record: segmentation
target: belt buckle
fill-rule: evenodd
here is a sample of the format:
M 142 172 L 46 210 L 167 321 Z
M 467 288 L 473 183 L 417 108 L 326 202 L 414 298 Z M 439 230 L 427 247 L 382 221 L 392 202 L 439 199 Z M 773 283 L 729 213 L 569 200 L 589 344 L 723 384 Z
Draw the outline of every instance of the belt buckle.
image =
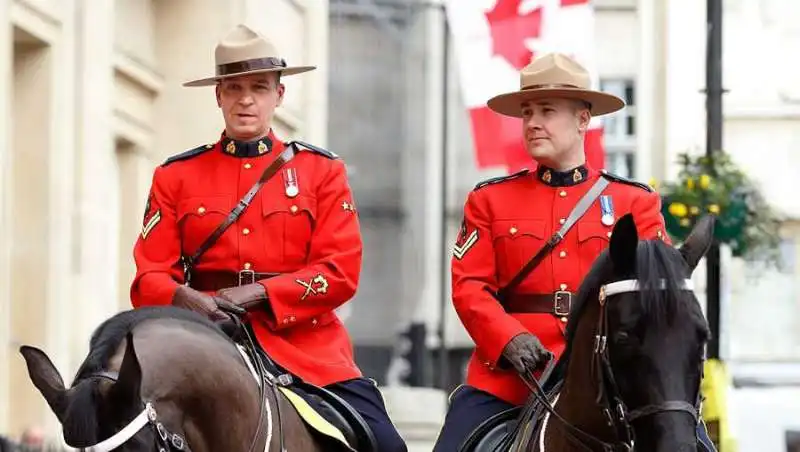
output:
M 238 272 L 238 285 L 240 286 L 248 284 L 251 284 L 256 282 L 254 270 L 243 269 Z
M 567 291 L 559 290 L 554 293 L 554 312 L 556 316 L 569 316 L 571 309 L 571 305 L 572 293 Z

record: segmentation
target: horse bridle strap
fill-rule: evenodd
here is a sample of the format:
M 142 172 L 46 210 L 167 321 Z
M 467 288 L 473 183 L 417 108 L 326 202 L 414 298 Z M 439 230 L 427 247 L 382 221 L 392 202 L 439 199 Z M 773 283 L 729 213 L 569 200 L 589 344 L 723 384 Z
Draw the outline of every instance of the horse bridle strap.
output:
M 607 297 L 622 293 L 640 291 L 640 286 L 638 280 L 632 279 L 627 280 L 623 280 L 607 284 L 600 287 L 599 300 L 602 305 Z M 692 279 L 685 279 L 679 287 L 680 289 L 687 290 L 694 290 L 694 285 Z M 662 280 L 658 288 L 662 290 L 666 288 L 666 282 Z
M 149 424 L 155 427 L 160 452 L 166 452 L 170 450 L 188 451 L 184 438 L 179 435 L 169 433 L 163 425 L 157 419 L 157 414 L 151 403 L 147 402 L 144 408 L 133 420 L 117 433 L 97 444 L 80 450 L 86 452 L 109 452 L 119 447 L 135 436 L 140 430 Z

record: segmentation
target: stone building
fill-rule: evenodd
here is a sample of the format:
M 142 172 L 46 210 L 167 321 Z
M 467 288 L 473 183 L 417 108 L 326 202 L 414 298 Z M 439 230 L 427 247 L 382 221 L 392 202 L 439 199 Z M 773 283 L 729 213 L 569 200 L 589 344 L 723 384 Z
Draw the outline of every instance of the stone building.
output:
M 129 307 L 128 289 L 133 272 L 132 246 L 140 228 L 152 169 L 170 155 L 216 140 L 223 128 L 211 88 L 183 88 L 181 82 L 213 72 L 213 50 L 219 38 L 239 21 L 260 29 L 275 42 L 290 62 L 316 64 L 319 69 L 301 77 L 286 79 L 287 99 L 277 115 L 277 133 L 288 140 L 300 134 L 305 140 L 325 146 L 327 130 L 327 0 L 277 0 L 268 2 L 245 0 L 0 0 L 0 229 L 0 360 L 0 432 L 16 435 L 28 425 L 44 425 L 50 434 L 58 433 L 57 421 L 31 383 L 18 349 L 21 344 L 31 344 L 46 350 L 68 382 L 85 355 L 90 333 L 99 322 L 119 309 Z

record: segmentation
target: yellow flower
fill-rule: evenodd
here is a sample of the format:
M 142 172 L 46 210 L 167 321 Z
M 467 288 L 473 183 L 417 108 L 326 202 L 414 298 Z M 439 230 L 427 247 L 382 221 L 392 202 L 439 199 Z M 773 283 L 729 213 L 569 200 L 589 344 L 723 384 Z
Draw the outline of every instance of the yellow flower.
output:
M 699 180 L 699 184 L 702 189 L 708 189 L 711 183 L 711 178 L 708 174 L 704 174 L 702 175 L 701 175 Z
M 686 227 L 690 225 L 690 220 L 687 218 L 682 218 L 679 223 L 680 223 L 681 226 Z
M 669 213 L 677 217 L 681 218 L 686 216 L 688 210 L 686 205 L 678 202 L 673 202 L 675 203 L 671 203 L 668 209 Z
M 691 206 L 690 209 L 691 216 L 692 215 L 698 215 L 700 211 L 699 207 L 695 206 Z
M 695 186 L 695 182 L 693 178 L 688 178 L 686 181 L 686 186 L 688 190 L 693 190 Z
M 720 208 L 719 206 L 715 204 L 712 204 L 708 206 L 708 211 L 711 213 L 715 214 L 719 214 L 720 210 Z

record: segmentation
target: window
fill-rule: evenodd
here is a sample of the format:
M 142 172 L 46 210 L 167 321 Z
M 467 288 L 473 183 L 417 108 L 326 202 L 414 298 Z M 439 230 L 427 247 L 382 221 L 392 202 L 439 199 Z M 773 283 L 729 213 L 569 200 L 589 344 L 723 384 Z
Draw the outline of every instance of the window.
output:
M 625 100 L 627 107 L 621 111 L 602 117 L 604 132 L 603 140 L 606 152 L 606 166 L 609 171 L 624 177 L 635 178 L 636 128 L 636 108 L 635 83 L 632 78 L 609 78 L 600 80 L 601 90 L 615 95 Z

